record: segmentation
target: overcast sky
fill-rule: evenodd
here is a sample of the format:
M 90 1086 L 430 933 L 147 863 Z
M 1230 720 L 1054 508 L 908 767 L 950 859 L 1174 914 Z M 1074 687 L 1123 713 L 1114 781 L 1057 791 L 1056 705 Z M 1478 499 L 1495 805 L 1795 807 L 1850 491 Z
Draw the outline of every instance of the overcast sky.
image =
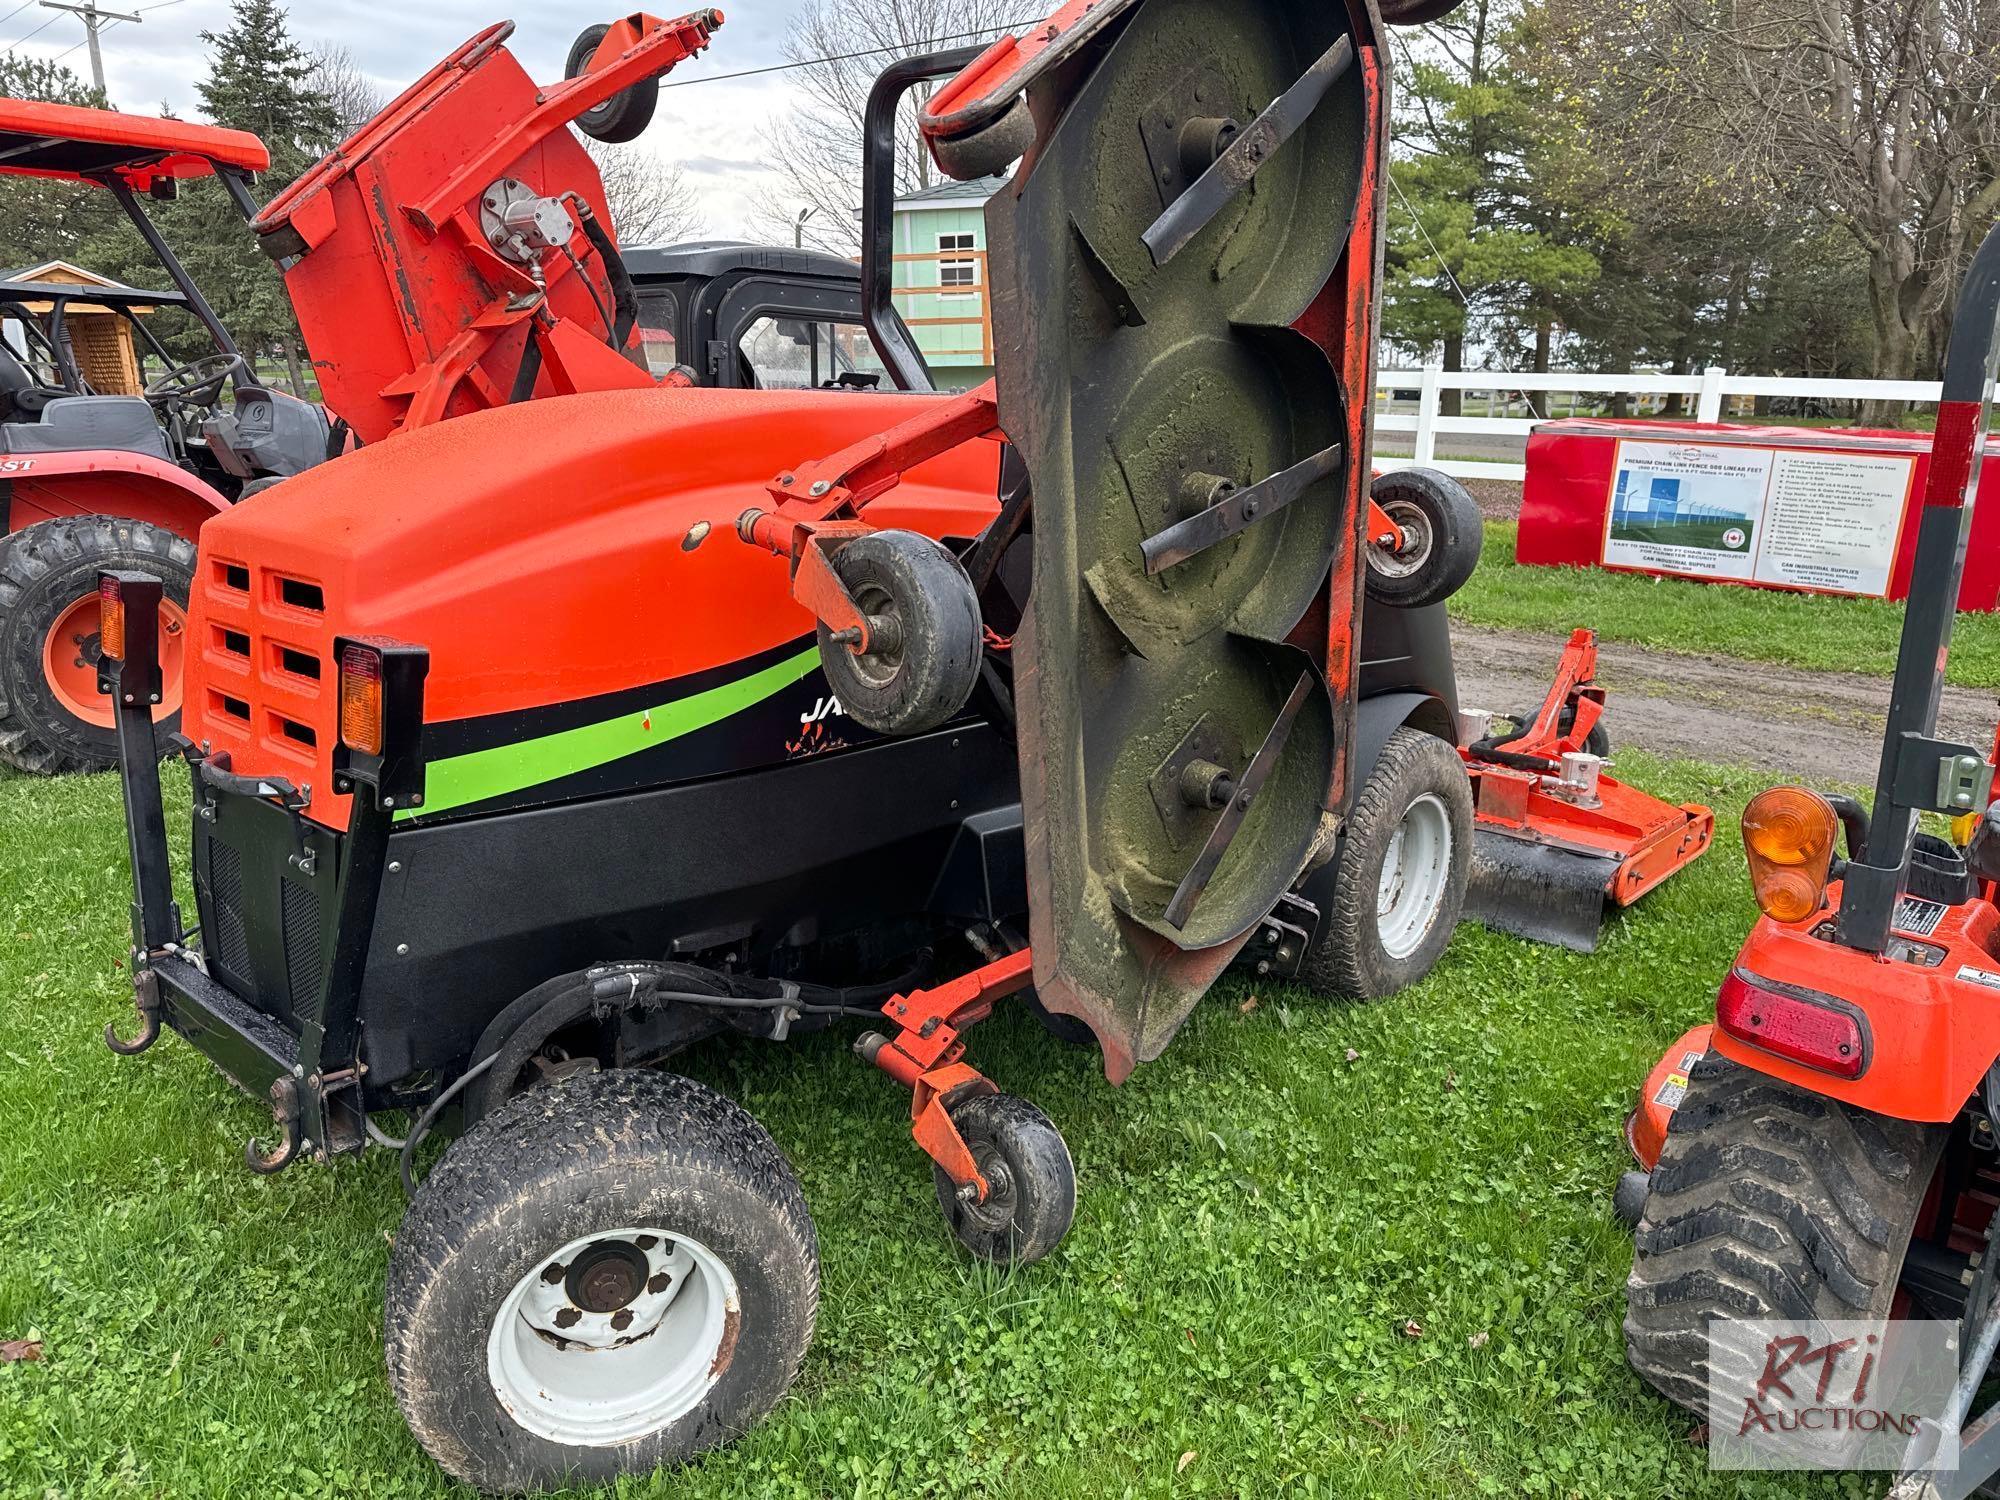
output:
M 301 42 L 343 44 L 388 97 L 489 22 L 511 16 L 519 26 L 509 46 L 539 81 L 559 78 L 569 45 L 585 26 L 623 12 L 604 0 L 512 0 L 409 0 L 396 6 L 363 0 L 291 0 L 292 31 Z M 701 201 L 707 231 L 720 236 L 748 233 L 751 204 L 775 183 L 763 165 L 762 131 L 786 106 L 785 73 L 665 89 L 654 124 L 638 146 L 680 161 Z M 185 117 L 199 116 L 195 86 L 207 67 L 199 32 L 227 27 L 229 0 L 97 0 L 106 12 L 143 10 L 141 23 L 107 26 L 102 36 L 108 92 L 118 109 L 153 114 L 163 102 Z M 783 37 L 801 0 L 734 0 L 721 6 L 727 18 L 705 54 L 673 71 L 673 83 L 781 63 Z M 0 48 L 62 59 L 82 77 L 89 73 L 80 19 L 44 9 L 35 1 L 0 0 L 0 15 L 17 11 L 0 25 Z M 654 14 L 677 15 L 693 7 L 655 6 Z

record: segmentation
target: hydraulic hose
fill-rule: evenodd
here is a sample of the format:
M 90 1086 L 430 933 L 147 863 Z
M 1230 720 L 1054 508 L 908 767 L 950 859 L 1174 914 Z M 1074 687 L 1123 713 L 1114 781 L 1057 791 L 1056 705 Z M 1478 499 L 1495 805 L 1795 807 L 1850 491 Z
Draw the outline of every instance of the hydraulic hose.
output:
M 579 195 L 571 194 L 571 199 L 583 231 L 602 263 L 613 294 L 613 304 L 616 316 L 611 329 L 611 346 L 622 352 L 639 321 L 640 307 L 636 287 L 614 241 L 587 201 Z

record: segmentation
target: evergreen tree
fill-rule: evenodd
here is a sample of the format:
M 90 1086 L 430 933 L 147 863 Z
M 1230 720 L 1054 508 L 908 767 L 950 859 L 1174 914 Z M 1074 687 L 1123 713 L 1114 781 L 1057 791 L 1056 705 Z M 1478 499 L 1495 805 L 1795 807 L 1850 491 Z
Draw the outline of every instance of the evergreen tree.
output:
M 274 0 L 233 0 L 231 22 L 224 31 L 201 33 L 211 50 L 209 73 L 197 90 L 203 114 L 213 123 L 253 132 L 269 147 L 273 164 L 255 190 L 260 201 L 268 201 L 341 140 L 340 122 L 312 55 L 291 37 L 285 10 Z M 278 270 L 261 249 L 220 183 L 205 180 L 184 186 L 182 197 L 157 214 L 165 234 L 246 355 L 281 353 L 299 384 L 297 325 Z
M 124 218 L 107 194 L 93 187 L 19 177 L 0 177 L 0 269 L 18 269 L 59 259 L 97 269 L 87 258 L 86 245 L 113 231 Z M 103 97 L 60 63 L 0 52 L 0 96 L 89 107 L 104 107 Z M 137 248 L 137 236 L 131 235 L 132 247 Z

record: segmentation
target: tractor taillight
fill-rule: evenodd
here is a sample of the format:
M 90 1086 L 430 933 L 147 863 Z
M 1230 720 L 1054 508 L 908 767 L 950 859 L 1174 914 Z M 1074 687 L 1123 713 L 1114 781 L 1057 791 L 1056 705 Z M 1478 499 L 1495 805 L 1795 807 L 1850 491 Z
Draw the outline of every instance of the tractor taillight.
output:
M 1806 921 L 1819 911 L 1829 880 L 1839 822 L 1833 807 L 1819 794 L 1802 788 L 1782 787 L 1764 792 L 1752 800 L 1743 815 L 1743 833 L 1755 898 L 1760 909 L 1776 922 L 1795 923 Z
M 339 727 L 341 743 L 349 749 L 368 755 L 381 755 L 384 744 L 383 675 L 381 652 L 364 645 L 349 642 L 341 651 L 339 669 Z
M 102 656 L 114 661 L 121 661 L 125 658 L 127 638 L 125 609 L 121 582 L 114 577 L 106 575 L 100 577 L 99 590 L 100 617 L 99 632 Z
M 1730 1037 L 1790 1061 L 1846 1079 L 1858 1079 L 1868 1066 L 1867 1034 L 1862 1018 L 1831 997 L 1759 980 L 1736 969 L 1724 982 L 1717 1000 L 1716 1023 Z

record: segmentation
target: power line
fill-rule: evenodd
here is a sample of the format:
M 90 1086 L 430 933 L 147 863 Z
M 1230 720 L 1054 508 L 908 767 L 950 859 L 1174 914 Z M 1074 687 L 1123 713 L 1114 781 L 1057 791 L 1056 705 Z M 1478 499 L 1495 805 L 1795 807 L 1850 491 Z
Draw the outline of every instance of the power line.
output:
M 16 16 L 36 2 L 34 0 L 22 0 L 22 2 L 4 16 L 0 16 L 0 26 L 11 20 Z
M 675 88 L 762 75 L 872 57 L 901 53 L 915 49 L 989 36 L 1038 24 L 1040 16 L 952 35 L 914 40 L 907 43 L 819 57 L 701 77 L 662 81 L 661 88 Z
M 59 16 L 52 16 L 9 45 L 9 50 L 23 45 L 44 30 L 55 23 Z
M 1426 228 L 1417 212 L 1392 172 L 1387 174 L 1392 187 L 1445 275 L 1454 292 L 1465 307 L 1470 310 L 1470 300 Z

